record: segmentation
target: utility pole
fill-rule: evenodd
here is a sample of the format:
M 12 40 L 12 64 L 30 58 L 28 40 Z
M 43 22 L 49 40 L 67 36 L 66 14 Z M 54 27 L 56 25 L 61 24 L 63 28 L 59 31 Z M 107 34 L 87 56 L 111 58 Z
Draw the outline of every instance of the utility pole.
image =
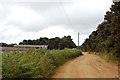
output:
M 79 48 L 79 31 L 78 33 L 78 50 Z

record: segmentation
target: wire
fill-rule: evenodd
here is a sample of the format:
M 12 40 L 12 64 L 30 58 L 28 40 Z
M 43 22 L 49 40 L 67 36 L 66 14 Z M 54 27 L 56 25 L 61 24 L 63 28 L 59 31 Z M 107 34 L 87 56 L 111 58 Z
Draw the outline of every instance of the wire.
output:
M 62 8 L 65 15 L 68 21 L 68 22 L 71 26 L 72 28 L 73 26 L 72 22 L 67 13 L 64 7 L 62 2 L 59 0 L 59 3 L 61 7 Z

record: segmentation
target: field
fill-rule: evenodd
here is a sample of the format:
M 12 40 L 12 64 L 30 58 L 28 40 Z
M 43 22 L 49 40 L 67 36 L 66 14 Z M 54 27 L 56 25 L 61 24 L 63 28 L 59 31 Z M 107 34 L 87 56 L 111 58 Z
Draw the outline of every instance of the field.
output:
M 48 78 L 55 74 L 56 70 L 59 66 L 63 64 L 67 61 L 71 59 L 75 58 L 81 55 L 82 55 L 81 51 L 77 49 L 70 49 L 58 50 L 54 50 L 38 49 L 32 49 L 34 50 L 26 51 L 13 51 L 5 52 L 1 52 L 3 56 L 2 59 L 3 59 L 2 66 L 3 71 L 2 74 L 3 78 Z

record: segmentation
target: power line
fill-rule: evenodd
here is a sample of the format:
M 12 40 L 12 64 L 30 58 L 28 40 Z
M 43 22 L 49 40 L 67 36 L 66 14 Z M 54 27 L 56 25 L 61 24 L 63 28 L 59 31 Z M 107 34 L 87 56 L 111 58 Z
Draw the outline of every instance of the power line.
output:
M 73 25 L 70 18 L 69 17 L 64 7 L 62 2 L 59 0 L 59 3 L 61 7 L 62 8 L 65 15 L 68 21 L 68 22 L 71 26 L 72 28 L 73 26 Z
M 61 7 L 62 8 L 65 15 L 68 21 L 68 23 L 72 26 L 70 27 L 74 27 L 71 21 L 71 20 L 68 15 L 64 7 L 62 2 L 59 0 L 59 3 Z M 79 48 L 79 31 L 78 33 L 78 50 Z

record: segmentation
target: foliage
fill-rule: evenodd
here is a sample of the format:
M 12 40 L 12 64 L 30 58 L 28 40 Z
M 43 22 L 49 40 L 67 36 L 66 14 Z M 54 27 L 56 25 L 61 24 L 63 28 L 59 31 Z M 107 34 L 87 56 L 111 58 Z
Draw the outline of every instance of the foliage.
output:
M 103 22 L 102 23 L 98 25 L 97 30 L 92 32 L 92 33 L 89 37 L 89 38 L 85 40 L 86 41 L 82 44 L 82 48 L 83 47 L 85 51 L 100 52 L 102 55 L 102 53 L 106 53 L 111 56 L 116 56 L 118 59 L 120 56 L 120 40 L 119 42 L 120 36 L 120 19 L 119 21 L 120 17 L 120 2 L 116 2 L 111 6 L 110 11 L 107 11 Z M 109 54 L 113 53 L 112 54 L 112 55 Z
M 28 39 L 30 40 L 23 40 L 23 42 L 20 42 L 19 45 L 48 45 L 48 49 L 58 49 L 71 48 L 76 48 L 76 46 L 74 42 L 72 41 L 71 36 L 65 36 L 61 38 L 57 37 L 53 38 L 50 38 L 50 39 L 46 37 L 42 37 L 38 39 L 34 40 Z M 4 43 L 0 43 L 0 46 L 5 47 L 12 47 L 17 44 L 10 44 Z
M 34 40 L 23 40 L 23 42 L 18 43 L 21 45 L 48 45 L 48 48 L 51 49 L 58 49 L 71 48 L 75 48 L 76 46 L 74 42 L 72 41 L 71 36 L 65 36 L 61 38 L 57 37 L 49 39 L 45 37 L 46 38 L 41 38 Z
M 21 45 L 47 45 L 48 43 L 48 38 L 44 37 L 42 38 L 41 36 L 41 38 L 34 40 L 29 40 L 31 39 L 27 40 L 23 40 L 23 42 L 18 43 Z
M 53 38 L 49 40 L 48 44 L 48 48 L 51 49 L 58 49 L 71 48 L 75 48 L 76 46 L 74 42 L 72 41 L 71 36 L 65 36 L 60 39 L 59 37 L 57 37 Z
M 38 49 L 33 49 L 35 50 L 27 51 L 16 51 L 6 52 L 2 52 L 3 56 L 2 68 L 3 70 L 2 74 L 3 78 L 47 78 L 54 74 L 56 69 L 61 65 L 67 61 L 68 60 L 72 59 L 81 55 L 82 55 L 81 51 L 77 49 L 70 49 L 58 50 L 54 50 Z
M 12 47 L 17 44 L 10 44 L 4 43 L 0 43 L 0 46 L 5 47 Z

